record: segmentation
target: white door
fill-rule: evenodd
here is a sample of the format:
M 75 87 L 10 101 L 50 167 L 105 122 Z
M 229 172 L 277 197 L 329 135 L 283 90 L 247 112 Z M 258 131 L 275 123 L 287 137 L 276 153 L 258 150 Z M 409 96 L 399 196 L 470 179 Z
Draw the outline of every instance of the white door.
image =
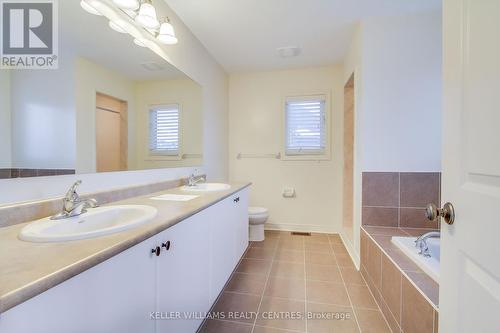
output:
M 442 222 L 442 243 L 439 328 L 441 333 L 470 332 L 500 332 L 500 0 L 443 0 L 444 70 L 443 164 L 442 192 L 443 202 L 449 201 L 454 205 L 456 213 L 455 224 L 449 225 Z

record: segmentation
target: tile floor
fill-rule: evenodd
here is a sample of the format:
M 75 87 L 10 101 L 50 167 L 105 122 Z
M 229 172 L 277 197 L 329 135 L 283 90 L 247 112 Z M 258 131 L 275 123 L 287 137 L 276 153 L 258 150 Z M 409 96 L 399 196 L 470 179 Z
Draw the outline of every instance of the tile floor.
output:
M 207 320 L 199 331 L 205 333 L 275 333 L 298 332 L 318 333 L 327 332 L 337 333 L 358 332 L 391 332 L 363 278 L 354 266 L 338 235 L 313 234 L 312 236 L 295 236 L 287 232 L 267 231 L 265 242 L 252 242 L 212 310 L 214 314 L 222 314 L 225 318 Z

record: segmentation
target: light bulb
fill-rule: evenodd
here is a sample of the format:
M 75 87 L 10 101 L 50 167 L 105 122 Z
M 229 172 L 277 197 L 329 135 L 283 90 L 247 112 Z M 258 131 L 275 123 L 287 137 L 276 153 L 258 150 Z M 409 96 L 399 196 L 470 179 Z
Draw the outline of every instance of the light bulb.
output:
M 121 33 L 127 33 L 127 32 L 123 27 L 123 23 L 120 21 L 109 21 L 109 27 L 115 31 Z
M 134 39 L 133 42 L 138 46 L 142 47 L 146 47 L 146 44 L 142 41 L 138 39 Z
M 86 11 L 91 14 L 101 16 L 103 15 L 95 9 L 95 8 L 90 5 L 84 0 L 82 0 L 80 3 L 81 7 Z
M 139 1 L 137 0 L 113 0 L 114 3 L 119 7 L 125 9 L 131 10 L 135 10 L 139 8 Z
M 143 3 L 140 7 L 139 14 L 135 17 L 135 21 L 141 25 L 146 28 L 154 29 L 158 27 L 159 23 L 157 18 L 156 11 L 153 5 L 147 2 Z
M 157 37 L 157 39 L 161 42 L 165 44 L 176 44 L 178 41 L 175 35 L 174 29 L 170 22 L 167 21 L 161 24 L 159 33 Z

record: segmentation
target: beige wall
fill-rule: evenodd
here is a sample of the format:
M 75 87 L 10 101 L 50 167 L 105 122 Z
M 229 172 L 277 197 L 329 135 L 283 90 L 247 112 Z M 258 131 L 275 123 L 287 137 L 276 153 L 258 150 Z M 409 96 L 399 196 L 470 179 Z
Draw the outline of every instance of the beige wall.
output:
M 342 149 L 343 127 L 343 72 L 341 66 L 332 66 L 280 71 L 239 74 L 231 75 L 229 82 L 229 143 L 230 179 L 234 181 L 253 181 L 251 193 L 251 205 L 269 207 L 270 215 L 268 227 L 281 229 L 328 232 L 337 232 L 341 229 L 342 201 L 342 178 L 343 158 Z M 236 159 L 237 153 L 276 153 L 282 151 L 282 125 L 284 112 L 283 98 L 288 95 L 317 94 L 329 91 L 331 99 L 331 161 L 288 161 L 272 159 Z M 282 198 L 283 187 L 293 187 L 296 191 L 296 197 L 291 199 Z
M 11 168 L 11 117 L 10 92 L 10 71 L 6 70 L 0 70 L 0 168 Z
M 129 110 L 135 110 L 135 89 L 134 81 L 130 80 L 116 72 L 109 70 L 83 58 L 77 58 L 75 61 L 75 87 L 76 115 L 76 169 L 77 173 L 91 173 L 96 172 L 96 124 L 95 120 L 96 98 L 97 92 L 114 97 L 126 102 Z M 133 126 L 129 126 L 128 139 L 129 155 L 128 153 L 129 164 L 129 168 L 134 169 L 136 157 L 134 144 L 135 140 L 135 130 Z M 130 125 L 136 123 L 134 112 L 128 112 L 128 121 Z
M 138 141 L 137 148 L 137 157 L 136 168 L 143 169 L 169 167 L 194 166 L 203 164 L 203 159 L 201 155 L 203 154 L 203 132 L 202 89 L 195 81 L 188 79 L 177 79 L 165 81 L 144 81 L 136 83 L 136 119 L 137 137 Z M 198 155 L 201 156 L 196 158 L 178 159 L 159 156 L 149 156 L 149 142 L 149 110 L 151 105 L 160 105 L 164 104 L 179 104 L 181 109 L 181 154 Z

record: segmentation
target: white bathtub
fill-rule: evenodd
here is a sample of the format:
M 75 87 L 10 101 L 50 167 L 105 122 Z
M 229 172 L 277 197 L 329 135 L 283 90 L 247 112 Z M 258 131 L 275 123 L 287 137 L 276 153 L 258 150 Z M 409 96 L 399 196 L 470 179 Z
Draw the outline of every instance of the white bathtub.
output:
M 426 240 L 429 249 L 429 253 L 432 257 L 425 257 L 419 254 L 420 251 L 421 250 L 415 247 L 415 243 L 416 237 L 392 237 L 392 242 L 399 248 L 414 262 L 427 274 L 434 280 L 439 284 L 440 268 L 440 238 L 430 238 Z

